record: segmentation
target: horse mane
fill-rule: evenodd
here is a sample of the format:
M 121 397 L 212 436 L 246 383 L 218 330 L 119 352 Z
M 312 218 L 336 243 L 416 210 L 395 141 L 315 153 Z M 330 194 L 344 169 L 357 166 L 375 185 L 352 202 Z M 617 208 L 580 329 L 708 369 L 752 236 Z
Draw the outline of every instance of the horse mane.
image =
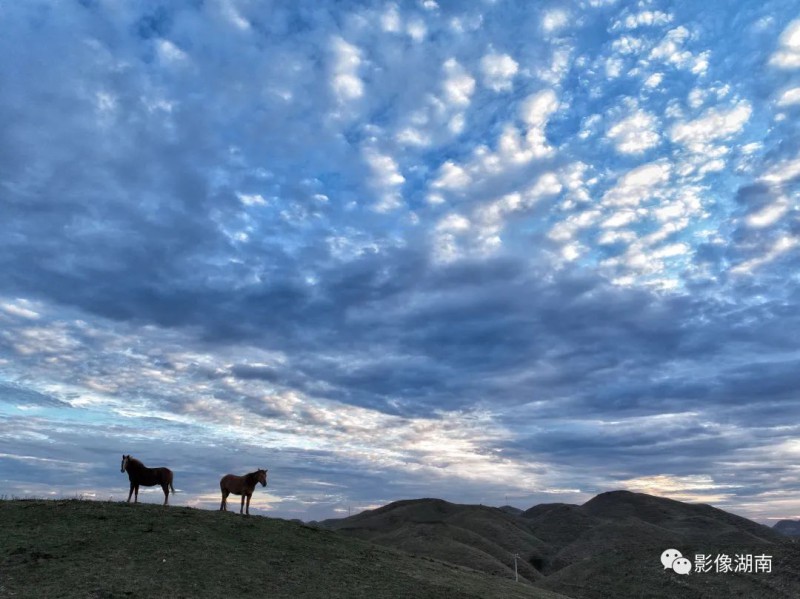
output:
M 250 485 L 255 486 L 258 482 L 258 471 L 257 471 L 246 474 L 244 478 L 249 486 Z

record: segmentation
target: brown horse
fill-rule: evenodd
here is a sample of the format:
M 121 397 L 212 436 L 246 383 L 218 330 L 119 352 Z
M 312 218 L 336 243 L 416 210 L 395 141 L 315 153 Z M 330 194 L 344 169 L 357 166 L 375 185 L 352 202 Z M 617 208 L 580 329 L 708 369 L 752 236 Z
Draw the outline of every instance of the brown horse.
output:
M 173 494 L 175 493 L 173 485 L 173 472 L 169 469 L 165 467 L 153 468 L 148 468 L 140 461 L 128 455 L 122 455 L 121 472 L 127 471 L 130 482 L 130 489 L 129 496 L 127 501 L 130 502 L 131 496 L 135 491 L 135 503 L 138 502 L 139 485 L 148 486 L 160 485 L 165 495 L 164 506 L 168 505 L 169 490 L 171 489 Z
M 256 471 L 242 476 L 230 474 L 225 475 L 220 481 L 220 486 L 222 497 L 220 511 L 227 511 L 227 499 L 229 494 L 242 495 L 240 513 L 244 511 L 246 502 L 246 515 L 249 515 L 249 506 L 252 495 L 257 483 L 261 483 L 265 487 L 267 483 L 267 470 L 262 469 Z

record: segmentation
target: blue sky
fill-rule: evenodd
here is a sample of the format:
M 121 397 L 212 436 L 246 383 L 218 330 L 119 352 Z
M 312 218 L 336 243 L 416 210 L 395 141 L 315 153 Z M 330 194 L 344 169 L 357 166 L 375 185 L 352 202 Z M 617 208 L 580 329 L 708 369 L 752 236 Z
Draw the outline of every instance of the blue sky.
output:
M 0 2 L 0 348 L 0 494 L 123 497 L 128 485 L 118 466 L 122 452 L 176 470 L 177 503 L 214 508 L 221 474 L 270 468 L 270 487 L 252 503 L 266 513 L 311 520 L 421 495 L 493 505 L 586 500 L 598 492 L 623 488 L 710 503 L 759 520 L 800 516 L 800 297 L 797 266 L 800 259 L 800 13 L 795 2 L 632 2 L 601 0 L 566 2 L 269 2 L 222 0 L 134 3 L 88 0 L 77 2 Z

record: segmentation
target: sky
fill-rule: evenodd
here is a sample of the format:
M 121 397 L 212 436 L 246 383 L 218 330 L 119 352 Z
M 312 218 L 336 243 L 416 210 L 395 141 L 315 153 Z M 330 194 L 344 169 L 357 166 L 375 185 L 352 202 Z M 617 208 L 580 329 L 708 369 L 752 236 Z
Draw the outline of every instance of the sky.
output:
M 268 468 L 269 484 L 252 498 L 254 513 L 309 520 L 345 515 L 400 499 L 423 497 L 525 508 L 544 502 L 582 503 L 601 491 L 627 489 L 711 504 L 760 521 L 800 517 L 800 12 L 795 1 L 656 0 L 327 2 L 66 0 L 58 2 L 0 0 L 0 491 L 3 496 L 126 498 L 129 483 L 118 467 L 123 453 L 175 471 L 175 504 L 215 509 L 221 475 Z M 161 489 L 149 489 L 139 499 L 160 503 Z

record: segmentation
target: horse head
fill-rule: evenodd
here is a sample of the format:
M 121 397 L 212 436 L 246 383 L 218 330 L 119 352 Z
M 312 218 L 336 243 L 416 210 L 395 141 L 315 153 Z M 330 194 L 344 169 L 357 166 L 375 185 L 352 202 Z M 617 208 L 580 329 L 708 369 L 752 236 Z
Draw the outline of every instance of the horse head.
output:
M 268 471 L 264 469 L 260 469 L 257 471 L 258 477 L 258 482 L 260 482 L 264 488 L 267 484 L 267 473 Z
M 122 457 L 121 468 L 120 472 L 125 472 L 126 468 L 127 468 L 130 457 L 130 455 L 123 455 Z

